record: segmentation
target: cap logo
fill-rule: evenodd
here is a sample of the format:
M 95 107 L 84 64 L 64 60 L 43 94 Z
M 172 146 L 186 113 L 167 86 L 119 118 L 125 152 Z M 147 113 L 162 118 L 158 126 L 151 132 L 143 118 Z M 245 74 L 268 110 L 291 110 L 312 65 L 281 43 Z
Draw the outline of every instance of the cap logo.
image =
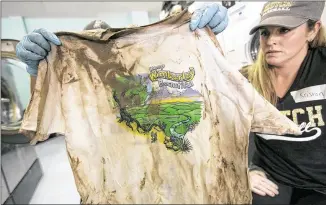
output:
M 278 2 L 274 1 L 273 2 L 269 2 L 265 5 L 261 14 L 261 16 L 263 16 L 269 13 L 277 11 L 289 11 L 291 6 L 293 5 L 293 0 L 291 1 L 282 1 Z

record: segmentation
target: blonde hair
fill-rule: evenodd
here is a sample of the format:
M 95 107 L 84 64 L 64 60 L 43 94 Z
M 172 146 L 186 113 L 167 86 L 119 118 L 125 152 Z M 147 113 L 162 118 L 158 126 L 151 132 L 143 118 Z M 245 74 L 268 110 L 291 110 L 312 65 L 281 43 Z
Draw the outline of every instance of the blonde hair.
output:
M 248 66 L 242 68 L 241 73 L 248 78 L 248 79 L 257 91 L 267 100 L 271 103 L 271 104 L 276 105 L 277 101 L 277 97 L 271 80 L 272 71 L 268 66 L 263 53 L 260 48 L 259 51 L 257 59 L 252 65 Z M 325 27 L 321 26 L 316 36 L 313 41 L 309 43 L 310 48 L 322 47 L 326 47 L 326 38 Z M 308 29 L 312 29 L 316 22 L 314 21 L 309 20 L 308 23 Z

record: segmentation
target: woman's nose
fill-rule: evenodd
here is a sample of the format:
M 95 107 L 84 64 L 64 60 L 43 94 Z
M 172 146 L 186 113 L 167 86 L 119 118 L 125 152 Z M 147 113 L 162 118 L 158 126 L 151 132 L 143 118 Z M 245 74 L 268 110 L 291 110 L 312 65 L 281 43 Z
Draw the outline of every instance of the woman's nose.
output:
M 279 40 L 279 37 L 275 34 L 270 34 L 266 40 L 266 44 L 271 46 L 272 45 L 276 45 Z

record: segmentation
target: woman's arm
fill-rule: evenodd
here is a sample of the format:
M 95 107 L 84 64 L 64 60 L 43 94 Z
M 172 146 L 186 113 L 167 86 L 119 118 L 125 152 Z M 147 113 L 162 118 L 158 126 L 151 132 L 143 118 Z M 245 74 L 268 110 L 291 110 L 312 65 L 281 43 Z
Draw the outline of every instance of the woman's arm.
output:
M 254 171 L 254 170 L 258 171 L 262 171 L 262 172 L 266 173 L 263 168 L 260 167 L 254 164 L 252 163 L 254 162 L 250 162 L 249 167 L 249 171 Z

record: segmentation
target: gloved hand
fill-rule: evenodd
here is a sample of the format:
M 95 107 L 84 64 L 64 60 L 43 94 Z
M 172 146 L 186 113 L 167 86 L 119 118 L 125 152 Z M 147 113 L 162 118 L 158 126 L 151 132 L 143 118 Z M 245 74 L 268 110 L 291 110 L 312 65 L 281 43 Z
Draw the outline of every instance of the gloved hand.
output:
M 35 30 L 31 33 L 23 37 L 23 39 L 17 44 L 16 49 L 16 55 L 20 60 L 26 64 L 27 64 L 27 71 L 30 75 L 35 76 L 37 75 L 38 68 L 39 62 L 47 56 L 51 49 L 50 42 L 56 45 L 61 45 L 61 42 L 56 35 L 44 29 L 40 28 L 40 29 Z
M 200 28 L 200 29 L 204 27 L 208 24 L 214 33 L 216 35 L 221 32 L 227 27 L 228 23 L 228 19 L 227 10 L 224 6 L 217 3 L 212 3 L 214 4 L 207 4 L 202 7 L 202 8 L 195 10 L 191 18 L 190 25 L 190 30 L 194 31 L 196 28 Z

